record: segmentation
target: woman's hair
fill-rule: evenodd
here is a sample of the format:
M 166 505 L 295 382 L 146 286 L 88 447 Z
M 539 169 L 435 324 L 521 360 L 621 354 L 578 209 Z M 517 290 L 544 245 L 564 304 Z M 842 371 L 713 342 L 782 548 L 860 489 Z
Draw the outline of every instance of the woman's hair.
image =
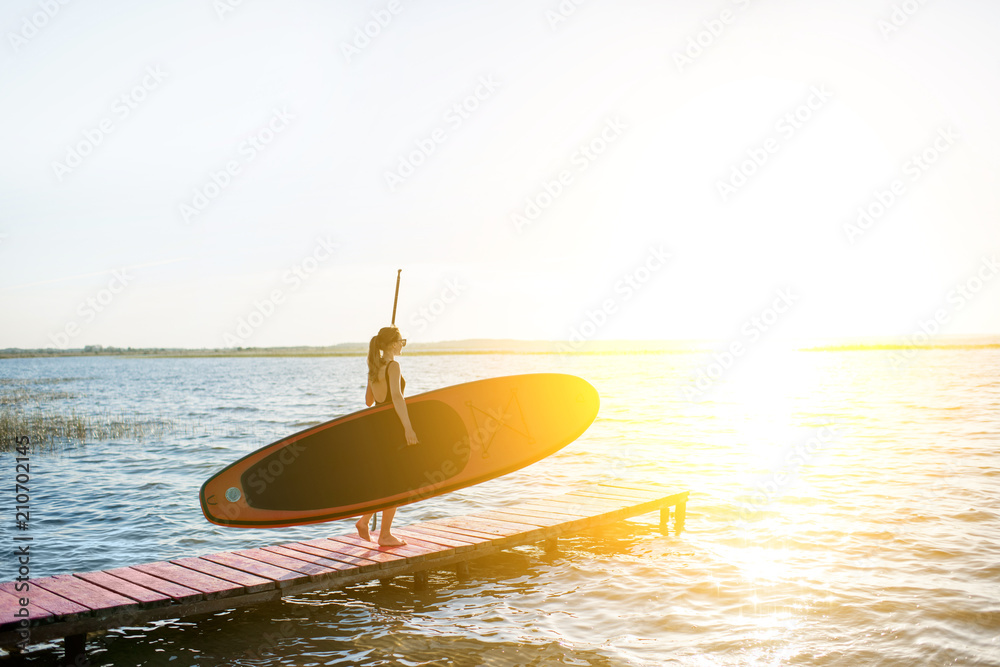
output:
M 394 326 L 390 326 L 381 328 L 376 336 L 371 337 L 367 359 L 369 380 L 374 382 L 377 379 L 379 370 L 383 364 L 382 352 L 388 348 L 391 344 L 401 338 L 398 328 Z

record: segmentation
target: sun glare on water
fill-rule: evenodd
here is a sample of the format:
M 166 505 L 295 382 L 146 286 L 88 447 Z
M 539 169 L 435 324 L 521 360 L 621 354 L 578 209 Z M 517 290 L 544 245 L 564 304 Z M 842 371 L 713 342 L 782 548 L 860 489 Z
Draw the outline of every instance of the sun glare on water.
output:
M 774 347 L 739 362 L 725 379 L 715 397 L 720 416 L 729 423 L 732 433 L 732 445 L 753 456 L 765 459 L 802 437 L 803 429 L 817 428 L 821 423 L 804 423 L 798 414 L 803 400 L 816 390 L 820 380 L 816 369 L 806 353 L 798 352 L 790 347 Z

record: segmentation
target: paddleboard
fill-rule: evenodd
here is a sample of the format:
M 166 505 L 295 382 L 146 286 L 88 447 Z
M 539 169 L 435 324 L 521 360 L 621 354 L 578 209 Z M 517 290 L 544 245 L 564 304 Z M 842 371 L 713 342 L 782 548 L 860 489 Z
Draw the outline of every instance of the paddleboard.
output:
M 407 445 L 400 420 L 391 404 L 358 411 L 293 434 L 241 458 L 211 477 L 200 489 L 200 502 L 205 517 L 214 524 L 238 527 L 279 527 L 330 521 L 403 505 L 463 488 L 515 471 L 554 453 L 583 434 L 598 415 L 599 394 L 587 381 L 571 375 L 546 373 L 508 376 L 464 383 L 405 398 L 411 424 L 420 441 L 418 445 Z

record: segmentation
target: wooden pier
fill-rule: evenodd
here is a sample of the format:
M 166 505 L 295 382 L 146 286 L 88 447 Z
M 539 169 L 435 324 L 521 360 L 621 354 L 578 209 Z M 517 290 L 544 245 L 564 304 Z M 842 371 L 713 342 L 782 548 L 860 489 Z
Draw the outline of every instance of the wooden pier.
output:
M 445 518 L 392 529 L 409 543 L 402 547 L 380 547 L 351 533 L 291 543 L 154 562 L 93 572 L 66 574 L 28 580 L 28 591 L 17 591 L 15 581 L 0 583 L 0 647 L 15 653 L 29 644 L 64 638 L 68 663 L 85 654 L 86 633 L 223 610 L 277 600 L 286 595 L 344 586 L 363 581 L 412 574 L 417 588 L 426 584 L 428 571 L 455 567 L 462 574 L 470 560 L 515 546 L 541 541 L 552 547 L 560 536 L 659 511 L 661 530 L 667 531 L 671 506 L 675 508 L 675 532 L 683 531 L 688 492 L 670 492 L 665 488 L 642 484 L 603 484 L 553 497 L 453 518 Z

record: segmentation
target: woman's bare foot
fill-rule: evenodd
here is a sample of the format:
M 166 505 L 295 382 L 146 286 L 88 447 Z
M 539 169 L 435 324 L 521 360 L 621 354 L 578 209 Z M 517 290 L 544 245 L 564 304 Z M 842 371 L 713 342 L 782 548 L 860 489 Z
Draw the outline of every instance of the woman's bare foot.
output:
M 355 524 L 359 535 L 361 538 L 367 541 L 372 541 L 370 535 L 368 527 L 368 522 L 367 517 L 363 517 Z
M 378 544 L 381 546 L 385 546 L 389 547 L 396 546 L 403 546 L 407 544 L 405 540 L 400 539 L 390 534 L 384 535 L 380 534 Z

